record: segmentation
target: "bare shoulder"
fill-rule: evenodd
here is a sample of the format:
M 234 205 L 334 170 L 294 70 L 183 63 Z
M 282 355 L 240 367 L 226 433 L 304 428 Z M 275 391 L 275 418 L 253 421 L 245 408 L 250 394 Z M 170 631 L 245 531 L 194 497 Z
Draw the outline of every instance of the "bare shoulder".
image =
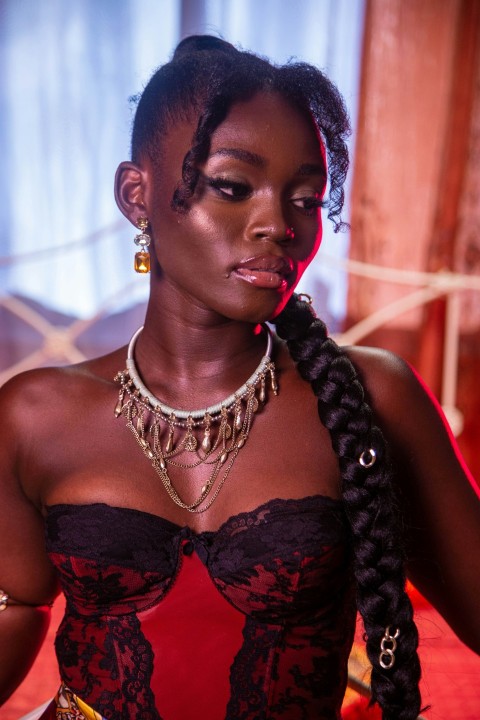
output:
M 18 449 L 22 441 L 38 423 L 40 412 L 43 423 L 52 410 L 52 400 L 64 383 L 64 370 L 57 368 L 29 370 L 13 377 L 0 388 L 0 419 L 1 435 L 0 442 L 2 446 L 8 445 L 12 449 Z
M 361 346 L 344 346 L 344 350 L 357 367 L 368 372 L 370 370 L 377 372 L 389 374 L 396 374 L 404 371 L 410 366 L 402 358 L 391 351 L 376 347 Z
M 27 371 L 13 377 L 0 388 L 0 420 L 8 418 L 8 426 L 12 427 L 12 421 L 20 417 L 23 424 L 37 421 L 39 411 L 44 419 L 53 413 L 57 414 L 90 393 L 101 391 L 102 387 L 111 387 L 115 373 L 114 368 L 120 368 L 118 356 L 123 357 L 120 350 L 105 356 L 70 366 L 41 368 Z
M 22 487 L 26 478 L 30 480 L 51 456 L 62 451 L 65 437 L 74 427 L 79 418 L 92 415 L 97 407 L 101 407 L 107 396 L 111 400 L 114 372 L 113 368 L 119 369 L 118 352 L 105 357 L 72 366 L 35 369 L 17 375 L 0 387 L 0 452 L 3 482 L 8 475 L 7 468 L 11 470 L 10 474 Z
M 401 399 L 405 391 L 412 392 L 424 392 L 425 388 L 412 368 L 404 359 L 392 352 L 380 348 L 360 346 L 347 346 L 345 351 L 357 370 L 367 392 L 374 403 L 380 405 L 389 404 L 397 396 Z
M 457 500 L 462 497 L 473 499 L 472 490 L 476 485 L 468 472 L 450 428 L 437 400 L 413 368 L 402 359 L 390 352 L 373 348 L 356 347 L 347 349 L 348 355 L 356 367 L 365 390 L 367 400 L 372 408 L 376 421 L 386 436 L 398 471 L 397 475 L 403 491 L 416 502 L 422 494 L 432 508 L 438 501 Z
M 3 385 L 0 392 L 0 535 L 3 539 L 5 551 L 0 558 L 0 574 L 2 586 L 11 597 L 21 604 L 34 605 L 51 601 L 58 590 L 56 577 L 45 550 L 43 511 L 44 507 L 42 500 L 45 489 L 69 468 L 81 460 L 96 434 L 78 432 L 79 424 L 88 422 L 100 412 L 107 396 L 110 406 L 114 373 L 113 368 L 118 369 L 118 353 L 71 367 L 38 369 L 19 374 Z
M 356 368 L 377 422 L 387 438 L 404 513 L 404 526 L 407 542 L 408 572 L 412 580 L 444 616 L 464 642 L 480 653 L 480 626 L 478 622 L 478 595 L 480 591 L 480 577 L 477 569 L 480 562 L 480 509 L 475 482 L 470 476 L 438 404 L 417 374 L 407 363 L 392 353 L 372 348 L 356 347 L 347 349 L 347 353 Z
M 375 414 L 389 435 L 407 439 L 415 432 L 415 427 L 425 422 L 433 423 L 440 432 L 449 432 L 438 402 L 417 373 L 404 359 L 389 351 L 379 348 L 355 346 L 344 349 L 356 368 L 366 393 L 366 397 Z
M 366 347 L 349 347 L 346 351 L 356 368 L 364 388 L 367 400 L 379 425 L 386 435 L 393 453 L 399 464 L 403 465 L 406 458 L 415 459 L 415 468 L 429 467 L 431 471 L 437 466 L 443 463 L 443 468 L 449 468 L 451 472 L 465 469 L 459 458 L 460 454 L 452 433 L 438 401 L 416 371 L 404 360 L 393 353 L 382 349 Z M 425 485 L 434 474 L 415 472 L 412 466 L 408 476 Z M 446 484 L 451 482 L 447 472 L 438 472 L 435 482 L 440 482 L 440 474 Z

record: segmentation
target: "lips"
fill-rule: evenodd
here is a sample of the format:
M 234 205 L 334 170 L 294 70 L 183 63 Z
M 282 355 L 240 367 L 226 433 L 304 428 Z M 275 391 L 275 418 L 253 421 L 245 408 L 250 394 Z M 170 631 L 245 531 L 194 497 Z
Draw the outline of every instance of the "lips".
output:
M 251 284 L 257 287 L 271 289 L 284 289 L 287 285 L 287 278 L 293 270 L 293 261 L 289 258 L 270 255 L 263 255 L 256 257 L 250 258 L 242 262 L 234 268 L 233 272 L 238 278 Z

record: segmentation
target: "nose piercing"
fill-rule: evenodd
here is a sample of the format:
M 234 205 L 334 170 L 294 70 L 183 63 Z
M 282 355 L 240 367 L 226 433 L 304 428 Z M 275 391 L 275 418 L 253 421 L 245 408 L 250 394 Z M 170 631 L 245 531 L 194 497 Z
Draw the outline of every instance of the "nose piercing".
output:
M 287 227 L 286 232 L 286 238 L 289 239 L 294 239 L 295 235 L 295 233 L 293 227 Z

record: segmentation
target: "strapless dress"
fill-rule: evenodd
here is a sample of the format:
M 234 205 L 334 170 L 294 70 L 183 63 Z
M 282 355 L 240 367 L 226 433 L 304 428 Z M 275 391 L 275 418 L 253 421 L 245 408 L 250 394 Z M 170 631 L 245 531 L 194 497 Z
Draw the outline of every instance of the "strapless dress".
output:
M 56 637 L 56 652 L 63 686 L 100 718 L 130 720 L 298 720 L 338 720 L 347 680 L 347 661 L 353 638 L 356 614 L 349 533 L 341 502 L 319 495 L 298 499 L 274 499 L 253 510 L 230 517 L 217 531 L 198 532 L 143 511 L 100 504 L 49 506 L 46 521 L 47 552 L 58 572 L 66 600 L 66 611 Z

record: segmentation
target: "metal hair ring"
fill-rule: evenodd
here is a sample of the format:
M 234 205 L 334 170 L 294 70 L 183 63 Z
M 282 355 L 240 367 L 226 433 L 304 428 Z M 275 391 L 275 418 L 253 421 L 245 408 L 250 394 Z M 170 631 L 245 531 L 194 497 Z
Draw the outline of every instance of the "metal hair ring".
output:
M 309 294 L 305 293 L 298 293 L 297 296 L 298 300 L 302 301 L 308 304 L 308 305 L 312 305 L 313 299 L 312 301 L 312 297 Z
M 388 626 L 382 639 L 380 645 L 379 663 L 383 670 L 387 670 L 391 669 L 395 662 L 395 652 L 397 648 L 397 643 L 396 641 L 400 634 L 400 630 L 398 627 L 393 635 L 391 633 L 391 626 Z
M 364 468 L 367 469 L 371 468 L 375 463 L 377 458 L 377 452 L 372 448 L 368 448 L 361 453 L 358 459 L 359 464 Z

